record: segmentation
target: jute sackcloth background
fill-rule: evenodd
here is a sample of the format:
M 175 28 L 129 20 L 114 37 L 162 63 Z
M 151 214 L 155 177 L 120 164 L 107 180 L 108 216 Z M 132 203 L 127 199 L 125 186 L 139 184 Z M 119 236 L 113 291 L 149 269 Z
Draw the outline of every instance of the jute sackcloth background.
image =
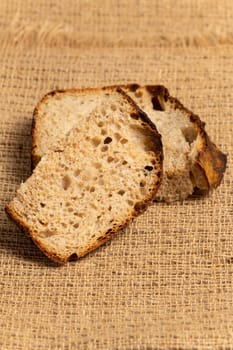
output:
M 0 227 L 0 350 L 71 349 L 233 349 L 233 180 L 232 156 L 233 152 L 233 2 L 229 0 L 128 1 L 88 0 L 73 1 L 37 0 L 1 0 L 0 5 L 0 193 L 1 222 Z M 27 236 L 8 219 L 4 211 L 5 206 L 13 197 L 20 183 L 30 175 L 30 157 L 32 112 L 36 103 L 45 93 L 56 88 L 91 87 L 132 82 L 147 84 L 163 84 L 189 108 L 206 121 L 208 131 L 214 141 L 228 156 L 228 168 L 222 185 L 209 196 L 188 199 L 182 203 L 166 204 L 155 204 L 112 241 L 79 261 L 60 267 L 49 261 L 34 245 Z

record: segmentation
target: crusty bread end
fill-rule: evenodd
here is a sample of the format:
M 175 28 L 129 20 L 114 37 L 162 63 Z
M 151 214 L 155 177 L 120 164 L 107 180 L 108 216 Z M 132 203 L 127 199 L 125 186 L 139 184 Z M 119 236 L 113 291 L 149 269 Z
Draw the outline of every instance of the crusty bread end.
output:
M 158 85 L 150 85 L 142 87 L 136 84 L 123 86 L 123 88 L 149 116 L 156 125 L 161 135 L 164 149 L 164 174 L 163 183 L 155 198 L 164 200 L 169 202 L 178 199 L 184 199 L 197 188 L 204 191 L 214 189 L 221 183 L 226 167 L 227 158 L 210 139 L 205 129 L 205 123 L 201 121 L 199 117 L 189 110 L 176 98 L 172 97 L 164 86 Z

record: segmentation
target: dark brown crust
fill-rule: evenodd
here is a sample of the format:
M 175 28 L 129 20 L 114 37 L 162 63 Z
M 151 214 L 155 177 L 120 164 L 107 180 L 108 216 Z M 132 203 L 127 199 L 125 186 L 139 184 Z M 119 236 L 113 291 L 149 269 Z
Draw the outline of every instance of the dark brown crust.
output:
M 198 173 L 200 178 L 202 177 L 202 189 L 204 190 L 208 189 L 209 190 L 218 187 L 221 182 L 223 178 L 224 173 L 226 169 L 227 158 L 225 154 L 220 151 L 217 147 L 210 139 L 208 135 L 205 130 L 205 123 L 200 120 L 200 118 L 185 107 L 183 105 L 178 99 L 173 97 L 169 95 L 168 89 L 161 85 L 148 85 L 144 87 L 150 94 L 152 98 L 152 102 L 155 107 L 156 104 L 158 110 L 166 110 L 166 106 L 169 104 L 172 105 L 172 108 L 181 110 L 189 119 L 197 133 L 200 137 L 200 146 L 197 152 L 195 163 L 193 165 L 193 169 L 194 173 Z M 135 92 L 139 88 L 143 88 L 136 84 L 133 84 L 124 86 L 125 88 Z
M 213 189 L 217 188 L 220 184 L 223 178 L 226 168 L 227 160 L 227 156 L 219 150 L 215 144 L 211 142 L 207 134 L 205 132 L 205 137 L 203 137 L 203 146 L 200 150 L 196 159 L 196 163 L 200 166 L 204 173 L 208 181 L 208 185 L 209 189 Z
M 38 239 L 35 232 L 27 224 L 26 220 L 23 220 L 16 212 L 12 203 L 11 203 L 5 208 L 8 214 L 23 230 L 27 232 L 37 246 L 51 259 L 62 264 L 80 258 L 101 245 L 111 238 L 117 233 L 127 226 L 127 224 L 140 214 L 147 208 L 154 198 L 162 180 L 162 170 L 163 154 L 161 138 L 155 126 L 150 120 L 145 113 L 140 110 L 133 100 L 118 87 L 107 87 L 103 90 L 116 91 L 124 97 L 132 108 L 132 113 L 135 113 L 143 126 L 143 127 L 148 129 L 153 136 L 154 141 L 154 145 L 153 149 L 157 166 L 158 166 L 154 171 L 158 181 L 154 182 L 154 186 L 143 201 L 137 203 L 128 217 L 125 221 L 119 224 L 115 224 L 96 241 L 91 244 L 87 249 L 85 248 L 79 255 L 74 251 L 68 256 L 60 255 L 50 249 Z M 35 150 L 36 127 L 35 123 L 38 113 L 38 109 L 40 105 L 45 99 L 55 95 L 58 93 L 75 92 L 83 91 L 85 90 L 65 90 L 63 91 L 57 91 L 51 92 L 42 99 L 42 100 L 37 106 L 34 112 L 33 131 L 33 145 Z M 85 91 L 99 91 L 96 89 L 86 89 Z
M 33 113 L 32 122 L 31 134 L 32 138 L 31 155 L 31 172 L 35 168 L 38 163 L 40 159 L 40 156 L 39 158 L 36 151 L 37 147 L 37 141 L 36 143 L 37 137 L 37 128 L 38 110 L 38 106 L 39 108 L 38 104 Z
M 207 181 L 207 187 L 201 189 L 213 189 L 218 187 L 222 180 L 226 169 L 227 159 L 226 155 L 220 151 L 214 143 L 210 139 L 208 135 L 205 130 L 205 123 L 201 121 L 199 117 L 195 114 L 190 111 L 181 104 L 179 100 L 173 97 L 169 96 L 168 101 L 173 104 L 175 109 L 179 109 L 185 113 L 196 130 L 201 139 L 200 146 L 197 153 L 196 160 L 196 165 L 202 172 L 204 177 Z
M 62 262 L 63 264 L 62 257 L 52 252 L 47 250 L 47 247 L 43 245 L 35 238 L 34 233 L 30 228 L 19 216 L 14 209 L 14 207 L 10 204 L 8 204 L 5 209 L 9 217 L 28 235 L 42 252 L 52 260 L 61 264 Z
M 113 238 L 114 235 L 122 231 L 136 216 L 138 216 L 144 212 L 150 204 L 152 199 L 148 198 L 148 199 L 144 201 L 137 204 L 134 208 L 134 210 L 131 215 L 124 224 L 118 225 L 116 225 L 114 229 L 111 229 L 106 232 L 100 237 L 98 239 L 94 244 L 89 247 L 87 251 L 86 248 L 84 251 L 79 254 L 79 258 L 84 256 L 88 253 L 94 250 L 109 240 Z M 162 177 L 160 177 L 160 183 L 157 185 L 161 184 Z M 155 193 L 156 195 L 157 189 Z

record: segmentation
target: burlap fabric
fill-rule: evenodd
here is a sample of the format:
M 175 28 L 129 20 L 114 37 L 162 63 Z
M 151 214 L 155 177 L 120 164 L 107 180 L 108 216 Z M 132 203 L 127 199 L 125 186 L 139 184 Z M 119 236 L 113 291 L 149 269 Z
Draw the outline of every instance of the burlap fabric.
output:
M 0 208 L 1 212 L 0 231 L 0 349 L 6 350 L 67 349 L 121 349 L 233 349 L 233 238 L 232 234 L 233 212 L 232 165 L 233 137 L 233 2 L 229 0 L 132 1 L 84 0 L 80 1 L 30 0 L 0 0 L 0 177 Z M 219 189 L 207 197 L 195 198 L 169 205 L 155 204 L 123 233 L 104 246 L 77 262 L 60 267 L 49 261 L 34 245 L 27 236 L 6 217 L 4 207 L 14 195 L 18 185 L 30 175 L 30 135 L 33 109 L 37 101 L 51 89 L 62 88 L 99 86 L 129 82 L 163 84 L 188 107 L 206 121 L 209 133 L 221 149 L 228 154 L 228 168 L 223 182 Z

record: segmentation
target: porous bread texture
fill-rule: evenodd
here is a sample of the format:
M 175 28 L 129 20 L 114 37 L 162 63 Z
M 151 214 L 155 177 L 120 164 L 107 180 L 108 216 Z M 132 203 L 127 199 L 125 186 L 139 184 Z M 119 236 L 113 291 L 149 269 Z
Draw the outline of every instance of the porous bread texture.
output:
M 92 117 L 91 112 L 100 106 L 102 106 L 102 94 L 100 93 L 101 89 L 81 89 L 79 90 L 53 91 L 48 94 L 39 102 L 34 111 L 33 116 L 32 141 L 32 162 L 34 167 L 51 146 L 60 138 L 66 135 L 74 126 L 84 122 Z M 102 113 L 105 113 L 104 108 Z
M 168 90 L 162 86 L 140 86 L 136 84 L 121 87 L 131 98 L 133 98 L 140 108 L 144 110 L 155 125 L 162 136 L 163 149 L 164 153 L 164 167 L 163 180 L 155 199 L 170 202 L 178 200 L 183 200 L 193 193 L 195 188 L 202 190 L 209 190 L 217 187 L 221 183 L 226 166 L 226 157 L 210 140 L 205 130 L 203 122 L 195 115 L 183 106 L 177 99 L 170 96 Z
M 86 254 L 100 245 L 121 229 L 134 217 L 141 213 L 151 202 L 161 182 L 162 172 L 162 148 L 160 137 L 155 127 L 151 122 L 123 92 L 108 88 L 94 93 L 95 107 L 91 112 L 85 112 L 85 116 L 77 117 L 76 102 L 80 103 L 82 94 L 74 92 L 64 93 L 58 93 L 57 100 L 63 98 L 63 105 L 69 108 L 69 118 L 80 122 L 68 134 L 53 145 L 42 158 L 29 179 L 19 187 L 16 196 L 8 206 L 7 210 L 11 217 L 21 226 L 28 231 L 34 241 L 42 251 L 52 259 L 61 263 L 76 259 Z M 63 110 L 54 104 L 50 111 L 54 111 L 53 120 L 60 121 L 64 118 Z
M 210 140 L 204 128 L 204 123 L 195 115 L 184 107 L 177 99 L 170 96 L 168 91 L 165 87 L 157 85 L 151 86 L 140 86 L 136 84 L 126 85 L 121 88 L 134 99 L 141 109 L 145 110 L 150 119 L 155 123 L 162 137 L 164 152 L 164 168 L 163 181 L 157 194 L 155 199 L 170 202 L 178 200 L 182 200 L 192 194 L 195 188 L 203 190 L 210 190 L 217 187 L 221 183 L 226 166 L 226 157 Z M 34 167 L 53 143 L 71 129 L 76 124 L 82 122 L 82 118 L 86 116 L 100 101 L 97 94 L 87 94 L 85 90 L 76 90 L 77 95 L 59 93 L 46 95 L 38 104 L 34 113 L 34 122 L 32 136 L 33 143 L 32 154 L 32 162 Z

